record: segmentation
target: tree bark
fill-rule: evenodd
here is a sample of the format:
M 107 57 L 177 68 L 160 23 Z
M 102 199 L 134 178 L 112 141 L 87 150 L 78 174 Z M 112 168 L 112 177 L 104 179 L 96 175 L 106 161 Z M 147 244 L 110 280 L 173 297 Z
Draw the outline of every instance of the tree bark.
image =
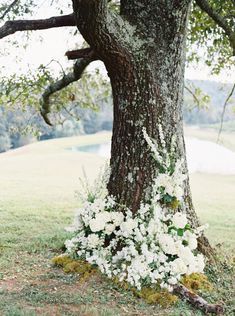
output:
M 109 12 L 106 0 L 73 0 L 75 17 L 79 30 L 90 46 L 104 63 L 111 81 L 114 107 L 114 117 L 110 165 L 111 173 L 108 185 L 109 194 L 114 196 L 119 203 L 126 206 L 136 213 L 141 203 L 147 201 L 150 197 L 151 184 L 158 171 L 143 135 L 143 128 L 146 128 L 148 135 L 159 142 L 160 138 L 159 125 L 161 125 L 167 149 L 170 150 L 172 137 L 175 136 L 177 145 L 175 152 L 176 158 L 185 158 L 184 172 L 188 175 L 187 163 L 186 163 L 182 113 L 186 33 L 188 14 L 190 7 L 190 1 L 178 0 L 169 1 L 163 0 L 159 1 L 151 0 L 147 2 L 143 0 L 121 0 L 121 17 Z M 184 186 L 184 204 L 178 211 L 186 211 L 192 226 L 199 226 L 199 221 L 193 207 L 188 177 Z M 209 248 L 207 240 L 203 237 L 201 243 Z

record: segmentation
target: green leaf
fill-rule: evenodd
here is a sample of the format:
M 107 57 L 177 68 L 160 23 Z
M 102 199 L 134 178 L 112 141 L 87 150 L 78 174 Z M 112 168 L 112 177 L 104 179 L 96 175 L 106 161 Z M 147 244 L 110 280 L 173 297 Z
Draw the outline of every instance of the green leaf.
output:
M 179 236 L 183 236 L 184 232 L 184 229 L 179 228 L 178 230 L 177 228 L 177 235 Z

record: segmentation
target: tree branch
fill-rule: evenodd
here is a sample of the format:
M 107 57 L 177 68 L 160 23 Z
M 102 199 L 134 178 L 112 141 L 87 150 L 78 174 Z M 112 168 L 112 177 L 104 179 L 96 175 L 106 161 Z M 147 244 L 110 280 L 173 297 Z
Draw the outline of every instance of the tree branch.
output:
M 232 88 L 224 103 L 223 108 L 223 110 L 221 116 L 220 128 L 218 134 L 217 139 L 217 143 L 219 143 L 221 133 L 222 133 L 224 118 L 225 113 L 226 109 L 227 106 L 229 101 L 233 94 L 235 89 L 235 83 L 234 83 Z
M 73 6 L 75 17 L 79 30 L 88 43 L 92 46 L 96 48 L 96 46 L 103 46 L 103 41 L 106 42 L 109 35 L 107 28 L 108 4 L 108 0 L 73 0 Z
M 184 85 L 185 90 L 187 90 L 192 96 L 194 100 L 198 106 L 199 108 L 200 106 L 200 101 L 197 97 L 196 95 L 188 86 Z
M 86 48 L 82 49 L 69 51 L 68 50 L 65 54 L 69 60 L 72 60 L 82 58 L 93 57 L 95 56 L 94 52 L 92 48 Z
M 18 2 L 20 1 L 18 0 L 14 0 L 6 9 L 3 13 L 1 17 L 0 18 L 0 19 L 4 19 L 4 18 L 8 13 L 17 3 Z
M 209 304 L 208 302 L 198 295 L 192 292 L 183 285 L 181 284 L 179 284 L 174 286 L 174 290 L 173 291 L 177 294 L 178 294 L 183 298 L 184 298 L 190 303 L 197 308 L 199 308 L 205 312 L 206 313 L 213 313 L 219 315 L 219 314 L 223 314 L 224 312 L 223 306 L 218 304 Z
M 0 28 L 0 39 L 12 34 L 13 34 L 18 31 L 22 31 L 39 30 L 53 28 L 69 26 L 75 26 L 74 14 L 68 14 L 70 15 L 58 16 L 52 17 L 47 19 L 29 20 L 20 20 L 8 21 L 1 27 Z
M 207 0 L 196 0 L 197 5 L 205 12 L 209 15 L 208 16 L 212 18 L 216 24 L 222 28 L 227 36 L 228 36 L 230 43 L 231 46 L 233 50 L 233 56 L 235 56 L 235 31 L 230 27 L 226 21 L 226 19 L 215 11 L 210 5 Z
M 54 93 L 61 90 L 67 86 L 71 83 L 76 81 L 80 79 L 85 69 L 92 61 L 96 59 L 94 56 L 92 57 L 82 58 L 77 60 L 74 65 L 73 70 L 73 71 L 63 76 L 63 78 L 49 85 L 44 92 L 41 98 L 40 103 L 40 112 L 44 120 L 47 124 L 52 126 L 52 124 L 49 118 L 48 119 L 48 115 L 50 112 L 50 96 Z

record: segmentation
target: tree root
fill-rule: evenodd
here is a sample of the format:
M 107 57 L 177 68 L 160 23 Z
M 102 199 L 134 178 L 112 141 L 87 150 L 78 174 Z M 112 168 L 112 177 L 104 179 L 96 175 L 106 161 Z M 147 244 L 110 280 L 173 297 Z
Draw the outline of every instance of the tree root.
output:
M 180 295 L 181 297 L 185 299 L 194 306 L 202 310 L 206 313 L 213 313 L 218 315 L 224 313 L 224 309 L 222 305 L 216 304 L 209 304 L 208 302 L 198 295 L 191 291 L 183 285 L 181 284 L 177 284 L 179 285 L 175 285 L 174 288 L 173 292 L 176 294 Z

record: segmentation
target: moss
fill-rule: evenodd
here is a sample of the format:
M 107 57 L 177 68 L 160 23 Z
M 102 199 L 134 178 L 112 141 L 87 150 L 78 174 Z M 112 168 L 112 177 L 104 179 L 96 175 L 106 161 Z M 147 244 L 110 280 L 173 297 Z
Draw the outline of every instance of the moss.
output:
M 53 258 L 52 261 L 53 264 L 62 268 L 65 273 L 75 273 L 79 274 L 80 278 L 80 282 L 81 280 L 82 282 L 86 280 L 93 274 L 96 272 L 96 269 L 90 264 L 83 260 L 75 260 L 69 257 L 69 256 L 61 255 L 63 256 L 58 256 Z
M 170 205 L 169 205 L 172 209 L 176 209 L 180 206 L 180 202 L 175 198 L 170 202 Z
M 114 277 L 112 280 L 114 284 L 116 284 L 118 287 L 123 289 L 127 291 L 132 291 L 133 293 L 134 289 L 132 289 L 130 285 L 125 281 L 120 282 L 118 278 L 119 277 Z
M 209 281 L 206 275 L 199 273 L 192 273 L 191 275 L 187 275 L 182 278 L 181 283 L 190 290 L 195 291 L 202 290 L 211 291 L 213 290 L 213 286 L 212 285 Z
M 52 259 L 52 263 L 56 266 L 63 267 L 67 264 L 71 262 L 73 260 L 70 257 L 62 255 L 55 257 Z
M 148 304 L 155 304 L 159 305 L 164 308 L 166 308 L 176 303 L 178 299 L 178 297 L 177 296 L 172 294 L 166 290 L 163 290 L 159 288 L 151 288 L 145 287 L 140 291 L 139 292 L 139 297 L 143 298 Z
M 123 281 L 121 282 L 117 279 L 119 278 L 114 278 L 113 281 L 116 284 L 121 288 L 127 291 L 130 291 L 136 296 L 143 299 L 146 303 L 159 305 L 164 308 L 166 308 L 172 305 L 177 302 L 178 298 L 177 296 L 172 294 L 166 290 L 161 289 L 159 285 L 154 288 L 148 287 L 143 287 L 140 291 L 135 288 L 130 286 L 127 282 Z

